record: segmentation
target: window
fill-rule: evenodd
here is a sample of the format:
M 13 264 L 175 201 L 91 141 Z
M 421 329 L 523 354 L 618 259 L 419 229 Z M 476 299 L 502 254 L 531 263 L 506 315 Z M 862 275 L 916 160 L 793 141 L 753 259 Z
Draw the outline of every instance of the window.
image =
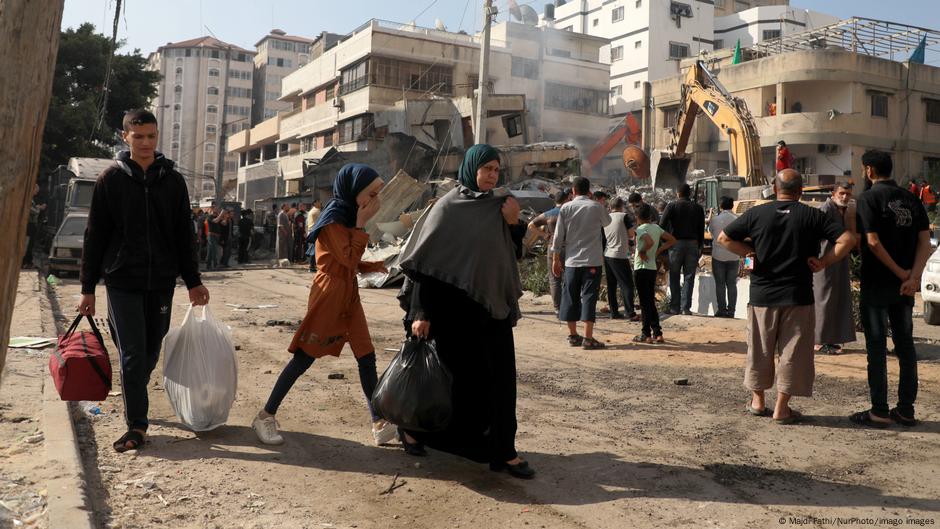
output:
M 328 147 L 332 146 L 334 142 L 334 136 L 335 130 L 330 130 L 321 136 L 323 140 L 323 146 Z
M 211 86 L 207 89 L 208 96 L 209 95 L 217 95 L 219 94 L 219 90 L 217 87 Z
M 216 146 L 214 143 L 206 143 L 204 147 L 205 152 L 215 152 Z
M 180 146 L 179 142 L 172 142 L 171 147 L 171 149 L 177 150 Z
M 206 112 L 212 114 L 218 113 L 218 107 L 214 105 L 210 105 L 208 106 L 207 107 Z
M 636 8 L 640 8 L 642 5 L 642 0 L 636 0 L 635 5 Z
M 175 79 L 178 84 L 182 81 L 183 69 L 182 67 L 177 67 L 175 70 Z
M 208 162 L 203 164 L 203 172 L 210 175 L 214 175 L 216 169 L 215 168 L 215 164 L 210 162 Z
M 516 113 L 503 117 L 503 124 L 509 138 L 517 137 L 523 134 L 523 119 L 521 114 Z
M 335 96 L 336 90 L 335 85 L 333 85 L 326 89 L 325 98 L 327 101 L 331 101 Z
M 929 123 L 940 124 L 940 100 L 925 99 L 924 101 L 926 106 L 926 121 Z
M 666 107 L 662 109 L 663 117 L 663 127 L 667 129 L 675 127 L 677 123 L 679 110 L 677 105 L 670 107 Z
M 881 117 L 888 118 L 888 94 L 872 92 L 871 95 L 871 115 L 874 117 Z
M 539 62 L 536 60 L 513 56 L 511 59 L 511 75 L 514 77 L 521 77 L 531 79 L 539 79 Z
M 274 101 L 278 100 L 280 96 L 280 92 L 272 91 L 266 91 L 265 94 L 265 101 Z
M 208 75 L 211 77 L 219 77 L 220 73 L 219 69 L 215 68 L 210 68 L 208 71 Z
M 571 51 L 552 48 L 548 50 L 547 54 L 551 56 L 561 57 L 566 58 L 571 58 Z
M 246 106 L 236 105 L 226 105 L 225 109 L 226 113 L 231 115 L 246 116 L 250 115 L 250 107 Z
M 642 47 L 642 42 L 641 40 L 637 40 L 636 42 L 635 40 L 635 49 L 638 49 Z
M 594 20 L 593 18 L 592 25 L 593 27 L 597 27 L 599 24 L 599 19 L 595 18 Z
M 249 71 L 229 70 L 228 77 L 233 79 L 250 80 L 252 79 L 252 73 L 253 72 Z
M 612 10 L 612 22 L 616 22 L 620 21 L 624 19 L 624 7 L 620 6 Z
M 639 89 L 641 86 L 641 81 L 635 81 L 634 84 L 634 89 Z
M 622 94 L 622 85 L 618 85 L 613 87 L 612 87 L 610 91 L 611 97 L 621 96 Z
M 211 58 L 216 58 L 216 59 L 220 58 L 220 54 L 219 50 L 211 50 L 210 55 Z
M 347 69 L 341 70 L 341 78 L 340 95 L 345 95 L 368 85 L 368 67 L 369 61 L 365 60 Z
M 231 97 L 247 98 L 251 98 L 252 94 L 252 89 L 248 88 L 228 86 L 227 89 L 227 95 Z
M 547 82 L 545 93 L 545 107 L 561 110 L 602 115 L 607 115 L 610 95 L 609 90 L 599 90 L 556 83 Z
M 737 12 L 745 10 L 750 9 L 751 6 L 749 2 L 745 0 L 735 0 L 735 12 Z
M 611 62 L 615 62 L 623 59 L 623 46 L 619 46 L 611 48 Z
M 338 143 L 345 143 L 367 138 L 371 137 L 373 132 L 373 119 L 371 114 L 366 114 L 337 123 L 339 134 Z
M 374 57 L 369 60 L 368 73 L 369 84 L 391 88 L 424 91 L 431 91 L 444 94 L 453 94 L 453 72 L 452 67 L 441 65 L 436 65 L 379 57 Z M 342 85 L 339 93 L 344 93 Z
M 679 59 L 684 58 L 689 56 L 690 51 L 690 47 L 688 44 L 671 42 L 669 44 L 669 59 Z
M 271 118 L 277 115 L 277 110 L 273 109 L 265 109 L 263 113 L 263 119 L 266 120 Z
M 215 138 L 217 134 L 217 129 L 216 125 L 207 125 L 206 128 L 206 135 L 207 139 L 215 139 Z
M 722 49 L 724 48 L 724 44 L 723 39 L 715 39 L 713 43 L 713 49 L 716 50 Z
M 779 38 L 781 35 L 781 30 L 777 29 L 772 30 L 763 30 L 762 34 L 763 36 L 763 40 L 769 40 Z

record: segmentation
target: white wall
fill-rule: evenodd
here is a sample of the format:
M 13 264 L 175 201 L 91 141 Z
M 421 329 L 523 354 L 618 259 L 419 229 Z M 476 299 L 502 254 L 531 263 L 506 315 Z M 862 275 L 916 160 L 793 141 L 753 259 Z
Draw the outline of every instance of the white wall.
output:
M 763 41 L 764 30 L 780 30 L 784 36 L 805 31 L 838 22 L 840 18 L 827 14 L 791 6 L 765 6 L 753 8 L 730 15 L 715 18 L 714 27 L 714 38 L 722 41 L 723 48 L 733 48 L 739 38 L 743 47 L 749 47 Z

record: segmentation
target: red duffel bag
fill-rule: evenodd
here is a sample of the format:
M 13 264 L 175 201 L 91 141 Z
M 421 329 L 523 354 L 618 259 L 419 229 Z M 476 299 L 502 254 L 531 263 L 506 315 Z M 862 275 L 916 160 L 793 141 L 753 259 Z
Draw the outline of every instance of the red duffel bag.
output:
M 83 316 L 79 315 L 65 334 L 59 337 L 57 346 L 49 361 L 49 370 L 61 399 L 68 401 L 102 401 L 106 399 L 112 387 L 111 379 L 112 375 L 110 360 L 100 333 L 92 318 L 87 316 L 92 331 L 75 332 Z

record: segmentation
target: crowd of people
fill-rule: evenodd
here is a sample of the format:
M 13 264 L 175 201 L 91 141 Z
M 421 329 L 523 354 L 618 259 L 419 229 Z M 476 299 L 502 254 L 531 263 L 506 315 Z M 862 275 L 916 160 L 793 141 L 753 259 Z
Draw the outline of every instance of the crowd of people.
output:
M 526 480 L 536 472 L 516 449 L 516 373 L 514 329 L 520 317 L 521 281 L 518 266 L 527 227 L 520 219 L 520 204 L 500 188 L 500 152 L 486 144 L 469 148 L 458 171 L 459 184 L 435 202 L 399 261 L 407 279 L 399 294 L 407 337 L 435 341 L 440 358 L 453 375 L 451 420 L 443 431 L 427 432 L 395 427 L 373 411 L 369 402 L 378 380 L 375 353 L 355 274 L 384 270 L 383 263 L 361 261 L 369 239 L 363 227 L 379 211 L 382 179 L 370 166 L 349 163 L 337 173 L 330 202 L 312 218 L 305 211 L 303 239 L 310 242 L 316 267 L 304 320 L 285 349 L 291 355 L 252 425 L 262 444 L 284 443 L 276 419 L 278 408 L 298 378 L 321 356 L 338 356 L 348 343 L 357 363 L 377 445 L 398 438 L 408 455 L 427 456 L 426 446 L 458 455 Z M 841 300 L 841 285 L 832 285 L 827 295 L 815 296 L 814 278 L 826 278 L 856 245 L 858 231 L 862 258 L 861 309 L 866 338 L 871 407 L 850 417 L 856 423 L 876 427 L 916 424 L 914 405 L 917 389 L 916 355 L 911 335 L 913 295 L 928 257 L 927 217 L 921 202 L 891 179 L 891 159 L 886 153 L 868 152 L 862 160 L 871 189 L 857 197 L 857 225 L 851 228 L 848 183 L 837 186 L 827 210 L 801 204 L 802 177 L 791 168 L 779 172 L 774 182 L 776 200 L 752 208 L 736 219 L 725 199 L 708 223 L 724 253 L 712 261 L 727 294 L 723 314 L 734 314 L 733 263 L 746 256 L 752 260 L 744 385 L 752 394 L 746 411 L 786 425 L 800 420 L 801 414 L 790 407 L 791 396 L 811 397 L 814 382 L 813 341 L 850 339 L 832 328 L 818 335 L 815 302 Z M 148 383 L 169 323 L 176 277 L 184 279 L 192 305 L 208 304 L 209 292 L 201 281 L 185 181 L 168 160 L 154 150 L 157 134 L 156 119 L 147 111 L 131 111 L 124 117 L 124 139 L 131 149 L 98 179 L 92 200 L 81 275 L 80 314 L 94 315 L 96 283 L 103 278 L 108 299 L 108 316 L 119 352 L 127 432 L 113 444 L 118 452 L 144 447 L 148 425 Z M 662 215 L 638 196 L 629 196 L 630 214 L 621 198 L 591 193 L 589 179 L 577 177 L 570 194 L 556 195 L 557 211 L 534 222 L 551 240 L 550 258 L 559 318 L 568 325 L 568 344 L 596 350 L 605 345 L 593 335 L 598 294 L 604 269 L 620 293 L 624 312 L 611 310 L 612 317 L 634 318 L 636 291 L 642 329 L 635 342 L 663 342 L 655 295 L 656 274 L 668 252 L 673 311 L 687 310 L 691 289 L 686 264 L 695 269 L 706 222 L 704 211 L 690 201 L 686 185 Z M 886 321 L 890 324 L 901 371 L 897 406 L 889 409 L 886 367 Z M 278 257 L 300 250 L 287 205 L 278 214 Z M 232 219 L 221 210 L 205 220 L 209 250 L 225 264 L 224 236 L 212 228 Z M 157 213 L 148 224 L 139 222 L 139 211 L 146 208 Z M 822 316 L 823 327 L 842 323 L 833 314 Z M 775 385 L 778 395 L 772 408 L 764 394 Z

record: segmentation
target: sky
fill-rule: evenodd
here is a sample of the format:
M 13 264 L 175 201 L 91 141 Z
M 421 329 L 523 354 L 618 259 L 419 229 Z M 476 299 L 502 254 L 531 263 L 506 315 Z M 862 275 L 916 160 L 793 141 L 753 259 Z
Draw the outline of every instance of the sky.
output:
M 126 52 L 138 47 L 144 56 L 165 44 L 213 34 L 219 39 L 249 49 L 273 28 L 282 29 L 289 34 L 312 37 L 324 30 L 345 35 L 372 18 L 401 22 L 415 21 L 419 26 L 434 27 L 436 20 L 441 20 L 449 31 L 463 30 L 472 33 L 482 27 L 482 0 L 345 0 L 341 2 L 325 0 L 125 0 L 117 37 L 127 40 Z M 844 18 L 855 16 L 887 20 L 940 30 L 940 0 L 791 0 L 791 6 L 832 14 Z M 90 22 L 102 33 L 110 34 L 114 16 L 115 0 L 66 0 L 62 29 Z M 540 11 L 549 0 L 517 0 L 519 4 L 528 4 Z M 493 0 L 502 13 L 497 20 L 506 20 L 508 0 Z M 927 61 L 940 67 L 940 45 L 936 45 Z

